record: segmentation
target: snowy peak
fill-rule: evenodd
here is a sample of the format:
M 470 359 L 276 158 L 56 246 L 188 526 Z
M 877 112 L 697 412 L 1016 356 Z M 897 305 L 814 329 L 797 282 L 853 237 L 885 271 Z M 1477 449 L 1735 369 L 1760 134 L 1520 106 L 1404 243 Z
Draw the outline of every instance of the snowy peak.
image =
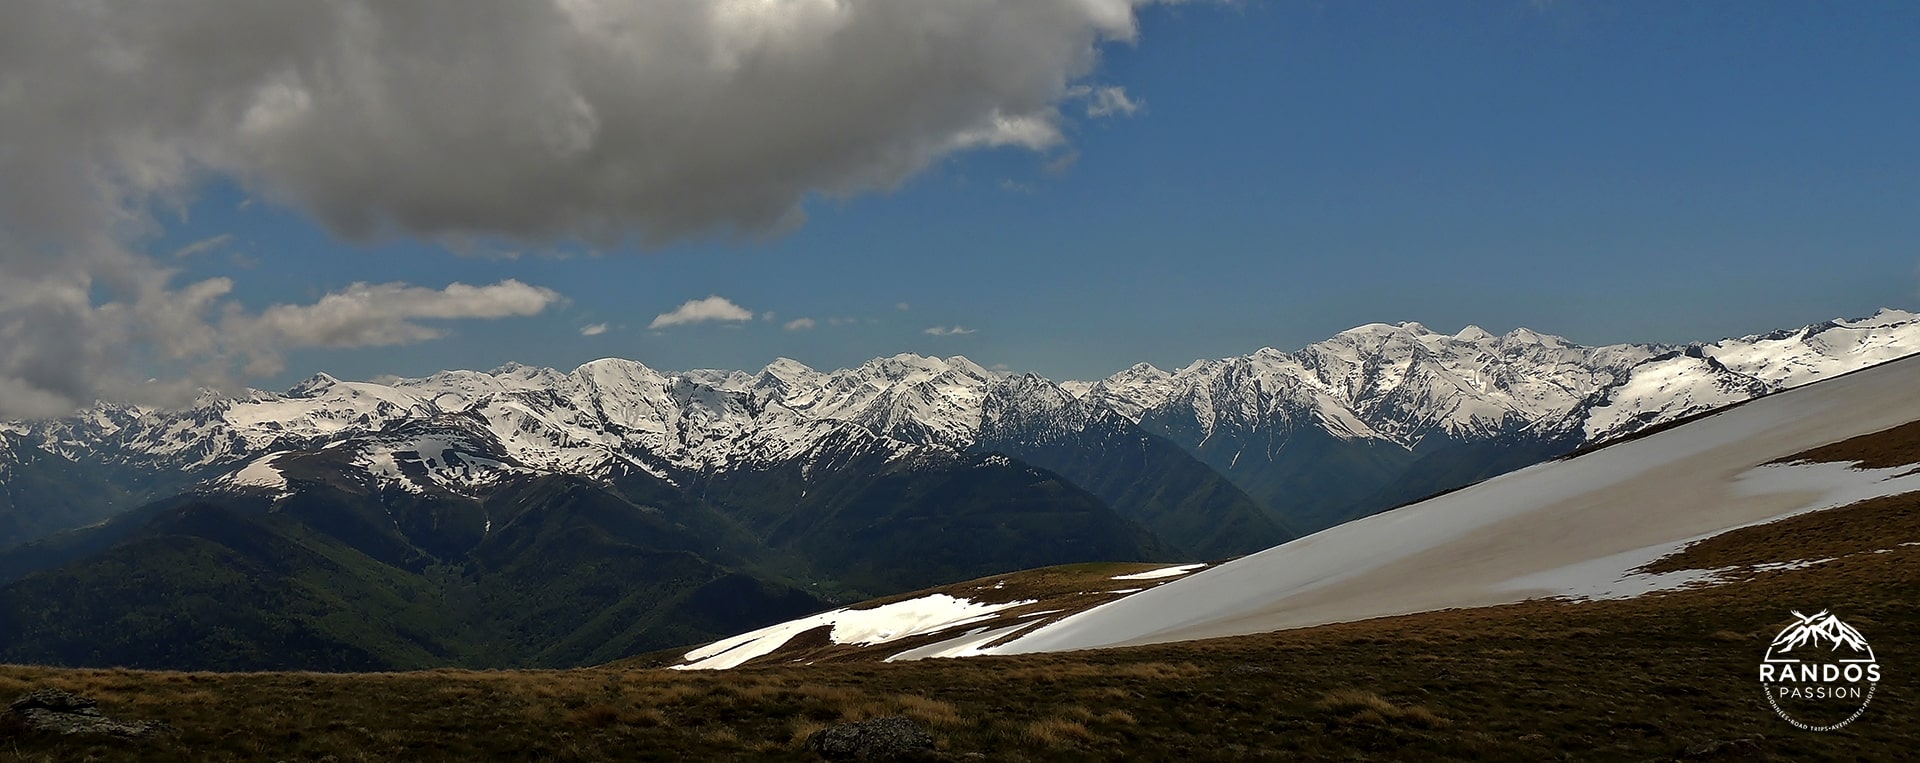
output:
M 1084 392 L 1078 395 L 1082 400 L 1111 409 L 1129 420 L 1138 422 L 1146 411 L 1160 406 L 1175 390 L 1174 375 L 1147 363 L 1139 363 L 1103 380 L 1087 384 Z
M 824 375 L 812 368 L 795 360 L 782 357 L 775 360 L 764 367 L 756 377 L 756 386 L 765 389 L 775 389 L 784 391 L 819 387 Z
M 1563 347 L 1568 345 L 1566 340 L 1557 336 L 1541 334 L 1526 328 L 1522 327 L 1513 330 L 1502 337 L 1501 341 L 1503 345 L 1536 345 L 1550 347 Z
M 285 393 L 287 397 L 298 398 L 304 398 L 317 397 L 340 382 L 339 380 L 326 373 L 318 373 L 291 388 Z
M 1454 341 L 1471 344 L 1481 344 L 1497 340 L 1495 336 L 1478 326 L 1469 324 L 1453 336 Z

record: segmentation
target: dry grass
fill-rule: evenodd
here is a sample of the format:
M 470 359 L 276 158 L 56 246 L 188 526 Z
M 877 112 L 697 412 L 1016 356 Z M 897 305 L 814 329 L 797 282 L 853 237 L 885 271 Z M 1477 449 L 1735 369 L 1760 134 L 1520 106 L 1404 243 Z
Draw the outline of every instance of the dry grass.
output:
M 1097 738 L 1082 722 L 1061 718 L 1050 718 L 1026 724 L 1023 737 L 1027 742 L 1049 748 L 1070 747 L 1095 740 Z
M 788 740 L 788 747 L 795 749 L 804 749 L 809 738 L 818 732 L 831 727 L 831 724 L 803 718 L 794 720 Z
M 1374 693 L 1352 688 L 1341 688 L 1328 693 L 1319 701 L 1318 706 L 1343 722 L 1380 725 L 1389 724 L 1400 724 L 1426 729 L 1436 729 L 1447 725 L 1447 721 L 1426 707 L 1418 705 L 1398 706 Z
M 1649 572 L 1749 567 L 1777 562 L 1842 558 L 1897 548 L 1901 543 L 1920 542 L 1920 492 L 1872 499 L 1841 507 L 1742 528 L 1690 544 L 1682 552 L 1656 561 L 1642 568 Z
M 1137 725 L 1140 721 L 1130 712 L 1123 709 L 1116 709 L 1105 712 L 1096 719 L 1103 724 L 1128 726 Z
M 1862 468 L 1889 468 L 1920 463 L 1920 420 L 1877 432 L 1859 436 L 1780 459 L 1774 463 L 1835 462 L 1852 464 Z
M 32 687 L 55 686 L 94 696 L 109 715 L 164 721 L 181 730 L 170 737 L 137 743 L 42 737 L 0 727 L 0 761 L 67 761 L 807 759 L 805 737 L 845 719 L 904 714 L 934 733 L 947 760 L 977 753 L 1007 761 L 1297 758 L 1355 760 L 1685 759 L 1689 748 L 1716 740 L 1753 739 L 1742 760 L 1896 759 L 1920 744 L 1920 683 L 1912 670 L 1889 670 L 1868 713 L 1840 734 L 1798 734 L 1772 714 L 1752 681 L 1753 667 L 1790 609 L 1830 608 L 1867 635 L 1883 665 L 1920 666 L 1920 565 L 1920 546 L 1886 545 L 1889 538 L 1920 535 L 1916 517 L 1867 507 L 1803 515 L 1785 536 L 1746 531 L 1686 552 L 1704 560 L 1778 559 L 1795 536 L 1826 549 L 1884 547 L 1888 553 L 1859 552 L 1818 567 L 1762 573 L 1740 584 L 1625 600 L 1574 604 L 1542 601 L 1477 610 L 1439 612 L 1215 641 L 1072 653 L 887 664 L 781 666 L 716 674 L 628 669 L 564 671 L 441 671 L 370 675 L 157 673 L 0 666 L 0 703 Z

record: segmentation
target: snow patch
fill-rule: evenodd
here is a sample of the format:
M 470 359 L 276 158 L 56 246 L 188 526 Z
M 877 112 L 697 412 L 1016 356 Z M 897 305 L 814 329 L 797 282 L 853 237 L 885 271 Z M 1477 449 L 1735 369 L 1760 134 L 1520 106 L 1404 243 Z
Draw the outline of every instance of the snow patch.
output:
M 1111 577 L 1110 580 L 1145 580 L 1172 577 L 1187 574 L 1207 566 L 1205 563 L 1196 563 L 1162 568 L 1136 573 Z
M 288 451 L 275 451 L 250 462 L 245 467 L 221 480 L 223 484 L 234 487 L 261 488 L 273 491 L 277 500 L 292 494 L 289 484 L 284 475 L 273 463 L 275 459 L 288 453 Z
M 800 634 L 825 626 L 831 626 L 829 637 L 832 643 L 869 646 L 968 625 L 995 618 L 999 611 L 1034 603 L 1030 600 L 992 604 L 980 603 L 943 594 L 933 594 L 863 610 L 839 609 L 783 623 L 718 641 L 688 652 L 682 657 L 690 663 L 671 667 L 679 670 L 729 669 L 775 651 Z

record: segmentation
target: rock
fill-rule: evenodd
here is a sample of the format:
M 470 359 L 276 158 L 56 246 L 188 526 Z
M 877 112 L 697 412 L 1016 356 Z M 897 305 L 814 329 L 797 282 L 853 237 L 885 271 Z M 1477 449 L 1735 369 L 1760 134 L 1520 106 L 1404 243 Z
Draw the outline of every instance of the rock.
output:
M 818 731 L 808 737 L 807 747 L 827 760 L 909 760 L 930 758 L 934 750 L 934 740 L 932 736 L 904 716 L 890 716 L 861 722 L 839 725 Z
M 131 738 L 151 737 L 173 729 L 169 725 L 148 721 L 123 721 L 104 716 L 98 709 L 96 700 L 59 689 L 44 688 L 30 691 L 10 703 L 7 714 L 17 717 L 23 726 L 33 731 L 63 735 L 92 734 Z
M 65 690 L 50 688 L 34 689 L 19 697 L 8 707 L 12 712 L 19 713 L 35 709 L 45 709 L 53 712 L 98 715 L 97 701 Z

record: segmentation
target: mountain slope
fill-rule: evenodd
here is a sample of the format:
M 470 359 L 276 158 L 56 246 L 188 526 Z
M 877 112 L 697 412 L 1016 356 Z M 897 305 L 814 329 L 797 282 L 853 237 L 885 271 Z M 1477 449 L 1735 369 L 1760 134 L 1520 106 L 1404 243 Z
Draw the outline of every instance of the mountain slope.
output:
M 964 455 L 933 447 L 900 453 L 854 427 L 802 458 L 762 467 L 717 472 L 690 484 L 692 489 L 739 520 L 774 550 L 807 560 L 817 579 L 834 582 L 836 598 L 856 599 L 919 588 L 945 581 L 1034 566 L 1103 559 L 1140 560 L 1162 555 L 1151 533 L 1060 476 L 999 454 Z
M 440 666 L 562 666 L 597 662 L 694 640 L 817 609 L 825 603 L 776 578 L 755 573 L 744 561 L 752 541 L 686 525 L 718 519 L 686 516 L 689 507 L 640 506 L 594 483 L 563 475 L 519 476 L 481 499 L 449 492 L 367 488 L 337 468 L 353 451 L 343 448 L 285 453 L 262 460 L 281 482 L 218 487 L 126 515 L 126 519 L 0 553 L 0 566 L 14 577 L 0 587 L 0 661 L 168 668 L 378 670 Z
M 632 360 L 598 359 L 567 372 L 513 365 L 377 384 L 318 375 L 284 393 L 209 394 L 184 411 L 99 405 L 68 419 L 0 425 L 0 586 L 0 627 L 18 649 L 54 656 L 71 633 L 121 633 L 92 659 L 177 659 L 141 652 L 140 639 L 178 625 L 169 607 L 203 600 L 221 587 L 212 559 L 252 571 L 236 608 L 203 612 L 230 637 L 209 647 L 208 664 L 251 664 L 262 642 L 302 643 L 299 659 L 340 659 L 340 665 L 573 664 L 711 636 L 782 613 L 1023 568 L 1095 560 L 1195 560 L 1249 553 L 1326 526 L 1526 466 L 1586 445 L 1823 378 L 1920 348 L 1920 318 L 1886 310 L 1873 317 L 1698 345 L 1585 347 L 1524 329 L 1497 336 L 1471 327 L 1449 336 L 1415 324 L 1368 324 L 1290 354 L 1268 350 L 1165 372 L 1141 364 L 1100 382 L 1059 384 L 1034 376 L 991 372 L 966 359 L 898 355 L 827 373 L 782 359 L 757 372 L 658 372 Z M 116 599 L 66 607 L 64 591 L 114 590 Z
M 0 551 L 0 660 L 171 668 L 372 670 L 440 666 L 566 666 L 603 662 L 672 645 L 695 642 L 824 607 L 822 596 L 857 599 L 925 586 L 932 581 L 1087 559 L 1143 559 L 1161 555 L 1152 534 L 1057 475 L 999 454 L 966 454 L 935 446 L 901 446 L 854 426 L 789 460 L 701 475 L 669 466 L 677 482 L 634 466 L 596 479 L 522 466 L 485 424 L 460 414 L 399 420 L 372 434 L 342 433 L 319 447 L 268 452 L 188 493 L 80 530 Z M 186 638 L 198 629 L 218 637 Z M 76 601 L 70 591 L 96 592 Z
M 1692 542 L 1746 525 L 1872 497 L 1920 490 L 1920 478 L 1904 467 L 1860 470 L 1837 464 L 1772 464 L 1814 447 L 1920 420 L 1920 359 L 1909 358 L 1774 395 L 1650 436 L 1561 461 L 1534 466 L 1447 495 L 1336 527 L 1052 624 L 989 651 L 1011 653 L 1204 638 L 1455 607 L 1485 606 L 1545 595 L 1615 595 L 1687 582 L 1631 572 Z

